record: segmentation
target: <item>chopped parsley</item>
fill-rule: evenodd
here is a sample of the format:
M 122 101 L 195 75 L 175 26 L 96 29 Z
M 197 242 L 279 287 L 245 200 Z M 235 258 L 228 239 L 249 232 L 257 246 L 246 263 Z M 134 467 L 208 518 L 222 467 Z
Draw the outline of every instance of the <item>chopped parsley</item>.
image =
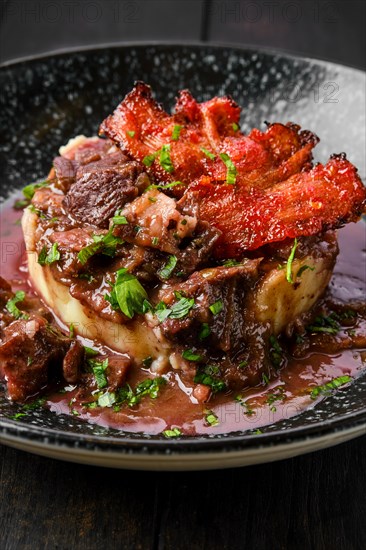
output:
M 235 122 L 233 123 L 232 124 L 232 129 L 235 131 L 233 132 L 237 132 L 239 129 L 239 125 Z
M 19 210 L 23 209 L 24 208 L 29 205 L 29 200 L 27 199 L 18 199 L 20 200 L 16 200 L 13 206 L 14 209 Z
M 298 241 L 295 237 L 294 242 L 294 243 L 287 261 L 286 270 L 286 280 L 291 284 L 295 283 L 294 282 L 292 274 L 292 264 L 295 256 L 296 248 L 297 250 Z
M 215 160 L 216 158 L 215 154 L 214 154 L 205 148 L 203 147 L 201 147 L 201 150 L 205 155 L 207 157 L 211 160 Z
M 271 412 L 276 412 L 276 406 L 273 404 L 277 401 L 282 401 L 286 398 L 284 387 L 280 386 L 276 388 L 275 389 L 272 393 L 268 394 L 268 396 L 266 400 L 266 402 L 269 406 Z
M 270 352 L 269 350 L 271 360 L 273 364 L 275 367 L 279 367 L 282 361 L 283 353 L 282 347 L 280 345 L 276 336 L 272 335 L 271 335 L 269 340 L 270 346 Z
M 21 319 L 19 318 L 28 319 L 29 315 L 25 313 L 20 310 L 17 306 L 18 303 L 22 302 L 25 298 L 25 292 L 23 291 L 17 291 L 13 297 L 7 301 L 6 306 L 5 306 L 8 312 L 16 319 Z
M 151 167 L 155 160 L 156 159 L 157 153 L 151 153 L 153 154 L 146 155 L 143 159 L 142 161 L 145 166 L 147 167 Z
M 177 262 L 178 261 L 176 256 L 174 255 L 170 255 L 167 262 L 166 263 L 163 268 L 161 268 L 158 272 L 158 274 L 161 278 L 165 280 L 170 278 L 176 266 Z
M 152 239 L 152 243 L 155 247 L 156 246 L 159 244 L 159 238 L 157 237 L 153 237 Z
M 232 267 L 240 265 L 240 264 L 241 263 L 234 259 L 229 259 L 225 261 L 224 261 L 222 265 L 226 267 Z
M 123 244 L 124 241 L 120 238 L 113 235 L 113 231 L 114 227 L 112 227 L 107 234 L 103 235 L 93 235 L 93 240 L 94 242 L 81 249 L 78 254 L 78 258 L 82 265 L 85 265 L 89 259 L 91 257 L 98 253 L 102 253 L 113 258 L 116 252 L 116 248 L 118 244 Z M 118 216 L 118 219 L 120 219 L 119 224 L 124 224 L 125 222 L 121 220 L 123 219 L 125 220 L 124 216 Z
M 309 270 L 314 271 L 315 269 L 315 267 L 311 267 L 308 265 L 304 265 L 300 267 L 296 275 L 297 278 L 300 278 L 303 272 L 309 269 Z
M 337 334 L 340 330 L 341 327 L 339 322 L 340 318 L 336 313 L 333 312 L 326 316 L 317 316 L 312 324 L 307 326 L 306 329 L 308 332 L 317 333 L 322 333 Z
M 177 437 L 183 434 L 179 428 L 173 428 L 171 429 L 167 429 L 162 432 L 165 437 L 170 438 Z
M 181 133 L 182 126 L 178 125 L 175 125 L 173 129 L 172 135 L 171 139 L 174 141 L 178 141 L 180 136 L 180 131 Z
M 151 365 L 153 360 L 152 356 L 149 356 L 145 357 L 142 361 L 142 363 L 145 368 L 149 368 Z
M 211 331 L 210 327 L 209 327 L 208 323 L 202 323 L 201 329 L 199 333 L 199 339 L 202 340 L 206 338 L 210 335 Z
M 205 413 L 205 420 L 208 425 L 212 426 L 216 426 L 220 424 L 218 417 L 214 412 L 210 410 L 206 410 Z
M 220 373 L 218 367 L 214 366 L 207 365 L 199 369 L 196 374 L 194 378 L 194 383 L 206 385 L 210 387 L 213 393 L 222 391 L 226 389 L 226 385 L 224 381 L 220 380 L 216 375 Z
M 312 389 L 311 390 L 310 395 L 311 399 L 315 400 L 319 395 L 331 395 L 332 391 L 350 382 L 351 382 L 352 378 L 348 375 L 344 375 L 333 379 L 329 382 L 323 385 L 318 386 Z
M 36 183 L 32 183 L 23 188 L 22 192 L 27 199 L 30 200 L 32 199 L 34 195 L 36 190 L 48 186 L 50 182 L 48 181 L 44 181 Z
M 58 248 L 58 244 L 57 242 L 52 245 L 51 250 L 47 251 L 47 246 L 44 246 L 38 256 L 38 263 L 43 266 L 45 265 L 49 265 L 59 260 L 61 256 L 59 251 Z
M 119 211 L 118 210 L 112 219 L 113 226 L 114 225 L 126 225 L 129 223 L 125 216 L 121 215 Z
M 210 311 L 214 314 L 212 315 L 216 315 L 221 312 L 223 308 L 223 304 L 222 300 L 219 300 L 209 306 Z
M 190 349 L 188 350 L 183 351 L 182 356 L 185 359 L 189 361 L 196 362 L 198 362 L 202 360 L 202 356 L 193 352 L 194 351 Z
M 180 319 L 186 316 L 195 304 L 194 298 L 187 298 L 183 296 L 177 293 L 175 295 L 179 302 L 175 302 L 169 309 L 163 301 L 159 302 L 155 308 L 154 312 L 158 319 L 161 324 L 166 318 L 176 319 Z
M 98 361 L 94 359 L 88 359 L 88 365 L 91 369 L 94 375 L 98 389 L 102 389 L 107 386 L 108 382 L 106 377 L 105 372 L 108 366 L 108 357 L 102 361 Z
M 106 407 L 108 408 L 113 406 L 116 402 L 116 395 L 114 392 L 110 392 L 106 391 L 106 392 L 98 396 L 98 406 L 102 407 Z
M 169 173 L 170 173 L 174 172 L 174 168 L 170 155 L 170 144 L 167 144 L 162 146 L 159 157 L 159 162 L 162 168 Z
M 110 294 L 105 296 L 105 299 L 111 303 L 113 309 L 120 309 L 127 317 L 132 318 L 135 313 L 143 313 L 143 305 L 145 300 L 147 300 L 148 296 L 145 290 L 136 277 L 128 272 L 126 268 L 120 268 L 116 274 L 116 282 L 112 286 L 112 290 Z
M 232 185 L 236 183 L 237 170 L 236 167 L 230 158 L 228 154 L 224 153 L 221 153 L 220 156 L 221 160 L 223 161 L 226 166 L 227 170 L 226 177 L 226 183 Z
M 133 138 L 135 135 L 135 131 L 126 131 L 126 133 L 129 137 Z

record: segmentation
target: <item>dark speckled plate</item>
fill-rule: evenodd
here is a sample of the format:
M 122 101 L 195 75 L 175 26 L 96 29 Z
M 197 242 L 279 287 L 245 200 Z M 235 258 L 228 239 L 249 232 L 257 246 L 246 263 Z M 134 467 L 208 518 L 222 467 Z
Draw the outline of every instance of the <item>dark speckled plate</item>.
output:
M 26 182 L 41 178 L 47 173 L 50 161 L 57 153 L 59 146 L 78 134 L 92 135 L 96 133 L 99 123 L 116 105 L 137 79 L 151 83 L 158 99 L 168 106 L 172 105 L 177 89 L 188 87 L 200 101 L 216 95 L 229 94 L 244 107 L 242 125 L 244 130 L 263 124 L 264 120 L 285 122 L 292 120 L 316 132 L 323 139 L 317 149 L 316 160 L 325 161 L 330 153 L 346 151 L 349 159 L 358 166 L 361 177 L 365 178 L 365 74 L 350 68 L 320 61 L 291 57 L 281 53 L 238 48 L 201 45 L 132 45 L 71 52 L 23 60 L 2 67 L 0 73 L 0 112 L 1 186 L 3 199 Z M 235 466 L 275 460 L 326 447 L 366 433 L 366 378 L 362 375 L 358 380 L 300 415 L 263 428 L 263 434 L 233 433 L 227 435 L 177 439 L 171 442 L 158 436 L 125 433 L 84 423 L 73 417 L 53 414 L 46 410 L 37 410 L 17 421 L 9 419 L 20 409 L 0 395 L 0 438 L 2 443 L 33 452 L 67 460 L 114 467 L 156 469 L 204 469 Z

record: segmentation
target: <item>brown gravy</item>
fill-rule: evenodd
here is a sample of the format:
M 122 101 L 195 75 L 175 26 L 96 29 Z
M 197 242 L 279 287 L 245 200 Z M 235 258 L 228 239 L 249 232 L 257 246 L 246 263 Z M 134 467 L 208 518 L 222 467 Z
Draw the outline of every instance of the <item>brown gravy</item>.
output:
M 157 434 L 169 428 L 178 427 L 182 433 L 190 435 L 226 433 L 239 430 L 256 430 L 265 425 L 296 415 L 315 404 L 323 395 L 314 400 L 310 396 L 311 388 L 324 384 L 335 378 L 346 375 L 357 377 L 365 367 L 366 350 L 347 350 L 333 355 L 316 352 L 299 359 L 289 357 L 287 366 L 280 371 L 277 379 L 269 384 L 246 390 L 238 395 L 233 393 L 218 395 L 209 403 L 199 405 L 192 395 L 192 388 L 183 382 L 177 373 L 170 372 L 167 376 L 168 382 L 156 399 L 144 398 L 139 405 L 132 408 L 125 406 L 117 413 L 111 408 L 87 409 L 72 402 L 77 390 L 68 386 L 47 394 L 47 405 L 55 414 L 73 414 L 88 422 L 127 431 Z M 351 224 L 339 231 L 340 252 L 331 283 L 334 295 L 341 301 L 348 302 L 353 300 L 364 301 L 366 290 L 366 243 L 365 224 L 362 220 L 357 224 Z M 1 208 L 1 275 L 12 283 L 14 290 L 26 290 L 33 293 L 31 285 L 27 280 L 26 255 L 20 223 L 21 211 L 12 208 L 16 197 L 12 196 Z M 150 375 L 148 369 L 132 373 L 128 380 L 132 387 Z M 212 426 L 206 419 L 212 412 L 217 419 Z M 87 345 L 96 345 L 86 341 Z

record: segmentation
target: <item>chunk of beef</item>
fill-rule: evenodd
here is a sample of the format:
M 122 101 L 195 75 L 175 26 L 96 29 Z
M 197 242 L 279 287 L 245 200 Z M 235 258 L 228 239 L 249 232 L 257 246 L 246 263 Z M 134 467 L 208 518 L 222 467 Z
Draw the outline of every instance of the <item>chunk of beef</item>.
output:
M 227 386 L 233 389 L 240 389 L 260 383 L 263 374 L 270 375 L 274 368 L 271 362 L 270 329 L 269 324 L 259 324 L 250 305 L 250 295 L 260 275 L 258 269 L 261 259 L 256 260 L 248 260 L 241 265 L 233 267 L 218 267 L 195 272 L 185 283 L 173 285 L 167 290 L 161 291 L 160 296 L 169 308 L 177 302 L 180 296 L 194 299 L 194 305 L 187 315 L 179 319 L 168 317 L 161 323 L 160 328 L 166 338 L 178 344 L 183 343 L 197 350 L 206 365 L 214 365 Z M 198 363 L 198 369 L 202 368 Z
M 74 161 L 66 158 L 62 156 L 57 156 L 53 161 L 53 165 L 55 170 L 56 180 L 56 186 L 60 189 L 65 193 L 69 190 L 70 186 L 75 182 L 77 167 L 77 163 Z
M 191 237 L 197 225 L 197 220 L 196 216 L 184 216 L 177 208 L 176 201 L 163 193 L 153 189 L 146 192 L 129 204 L 123 209 L 122 214 L 126 217 L 128 224 L 119 226 L 117 231 L 118 235 L 128 241 L 143 247 L 152 247 L 164 252 L 171 254 L 176 254 L 179 250 L 179 245 L 183 239 Z
M 245 316 L 248 291 L 253 288 L 258 278 L 258 267 L 261 260 L 247 260 L 244 264 L 233 267 L 226 267 L 222 266 L 198 271 L 192 274 L 186 282 L 173 285 L 167 290 L 161 291 L 160 298 L 166 303 L 168 307 L 177 301 L 176 293 L 188 298 L 194 298 L 195 305 L 190 311 L 188 315 L 180 319 L 172 319 L 168 317 L 162 324 L 161 328 L 165 336 L 169 339 L 177 340 L 189 343 L 202 345 L 200 338 L 200 329 L 205 322 L 209 325 L 210 333 L 205 341 L 215 348 L 227 352 L 237 348 L 246 336 Z
M 66 209 L 76 220 L 96 226 L 104 228 L 108 227 L 109 220 L 117 210 L 122 208 L 126 203 L 132 201 L 142 189 L 146 188 L 149 183 L 146 175 L 138 163 L 129 160 L 120 152 L 115 152 L 104 157 L 97 161 L 80 166 L 77 171 L 75 183 L 71 186 L 64 199 L 63 204 Z
M 20 401 L 40 391 L 51 379 L 60 376 L 63 359 L 70 346 L 70 339 L 64 336 L 51 326 L 43 317 L 33 315 L 27 319 L 18 319 L 4 329 L 4 339 L 0 346 L 0 353 L 1 377 L 7 381 L 7 391 L 10 398 L 15 401 Z
M 0 337 L 2 337 L 3 331 L 7 325 L 13 321 L 13 317 L 7 309 L 6 305 L 13 295 L 10 284 L 4 279 L 0 275 Z
M 85 354 L 85 349 L 78 340 L 73 340 L 64 358 L 62 367 L 63 377 L 68 383 L 74 384 L 78 382 L 80 378 L 81 368 L 84 362 Z

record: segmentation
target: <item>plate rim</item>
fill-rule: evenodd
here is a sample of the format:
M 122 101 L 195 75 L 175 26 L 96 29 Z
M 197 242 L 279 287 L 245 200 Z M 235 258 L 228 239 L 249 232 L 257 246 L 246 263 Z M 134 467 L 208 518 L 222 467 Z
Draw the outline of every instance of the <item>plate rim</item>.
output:
M 60 48 L 27 56 L 21 56 L 0 62 L 0 69 L 6 69 L 19 64 L 28 63 L 32 61 L 41 61 L 51 57 L 59 57 L 70 54 L 80 54 L 90 52 L 109 49 L 118 49 L 146 47 L 157 47 L 161 46 L 166 47 L 211 47 L 215 49 L 231 49 L 255 52 L 271 55 L 280 55 L 289 59 L 311 62 L 316 62 L 324 66 L 332 66 L 357 72 L 366 77 L 366 69 L 315 56 L 308 56 L 301 53 L 291 53 L 286 50 L 275 47 L 264 47 L 251 44 L 220 41 L 209 41 L 205 42 L 198 40 L 169 40 L 165 41 L 159 40 L 150 40 L 142 41 L 138 41 L 104 42 L 97 45 L 89 45 Z

